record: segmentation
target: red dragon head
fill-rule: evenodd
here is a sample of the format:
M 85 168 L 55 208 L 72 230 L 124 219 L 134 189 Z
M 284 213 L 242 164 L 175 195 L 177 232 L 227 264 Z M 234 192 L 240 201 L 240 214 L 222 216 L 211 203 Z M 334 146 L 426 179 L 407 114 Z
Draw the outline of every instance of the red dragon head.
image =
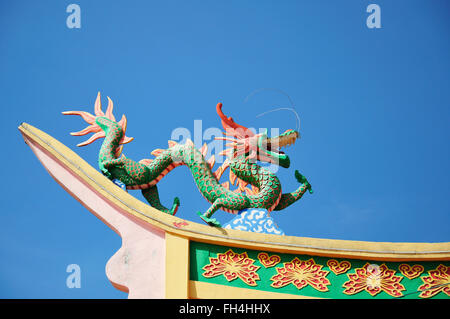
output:
M 223 152 L 221 154 L 231 158 L 244 155 L 249 159 L 276 164 L 286 168 L 290 167 L 290 159 L 284 152 L 279 150 L 278 148 L 294 144 L 299 135 L 297 131 L 291 129 L 286 131 L 280 135 L 273 137 L 267 137 L 267 131 L 259 134 L 255 134 L 249 129 L 236 123 L 231 117 L 227 117 L 222 111 L 222 103 L 217 103 L 216 110 L 220 118 L 227 137 L 219 137 L 215 139 L 230 141 L 226 145 L 228 148 Z

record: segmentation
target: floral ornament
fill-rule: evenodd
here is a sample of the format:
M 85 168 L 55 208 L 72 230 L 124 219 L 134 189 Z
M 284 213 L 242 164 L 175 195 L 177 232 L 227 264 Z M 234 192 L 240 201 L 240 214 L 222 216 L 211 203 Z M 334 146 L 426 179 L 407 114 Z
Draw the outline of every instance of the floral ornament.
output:
M 347 261 L 341 261 L 340 264 L 337 260 L 333 259 L 329 259 L 331 260 L 328 260 L 327 265 L 334 274 L 337 275 L 345 273 L 351 268 L 351 263 Z
M 404 278 L 400 276 L 395 276 L 395 270 L 390 270 L 384 263 L 380 266 L 367 263 L 361 268 L 355 269 L 355 273 L 347 275 L 350 280 L 343 284 L 345 294 L 350 295 L 356 294 L 364 290 L 368 292 L 370 295 L 374 296 L 383 291 L 388 294 L 395 297 L 399 297 L 403 295 L 402 291 L 406 290 L 404 286 L 399 282 Z
M 420 276 L 424 270 L 424 267 L 421 265 L 417 265 L 411 266 L 407 264 L 401 264 L 399 267 L 399 271 L 406 277 L 411 280 Z
M 331 283 L 326 277 L 330 271 L 321 270 L 323 266 L 316 264 L 312 258 L 306 261 L 302 261 L 296 257 L 290 262 L 284 263 L 284 267 L 276 268 L 278 274 L 273 276 L 270 280 L 275 281 L 270 285 L 275 288 L 280 288 L 290 284 L 292 284 L 299 289 L 301 289 L 308 285 L 319 291 L 324 292 L 328 291 L 328 287 Z
M 424 290 L 419 296 L 423 298 L 429 298 L 434 296 L 440 292 L 444 292 L 448 296 L 450 296 L 450 267 L 440 264 L 436 269 L 428 272 L 430 276 L 425 276 L 420 279 L 425 283 L 418 288 L 420 290 Z
M 222 275 L 229 281 L 239 278 L 248 285 L 253 286 L 257 286 L 256 280 L 260 280 L 259 275 L 255 272 L 261 267 L 254 265 L 255 260 L 249 258 L 246 252 L 241 254 L 235 253 L 230 249 L 228 251 L 222 254 L 218 253 L 217 258 L 210 257 L 210 263 L 202 268 L 204 271 L 203 276 L 207 278 L 211 278 Z
M 280 256 L 276 255 L 269 256 L 267 253 L 262 252 L 257 255 L 258 259 L 262 265 L 266 268 L 268 268 L 273 267 L 278 264 L 281 260 Z

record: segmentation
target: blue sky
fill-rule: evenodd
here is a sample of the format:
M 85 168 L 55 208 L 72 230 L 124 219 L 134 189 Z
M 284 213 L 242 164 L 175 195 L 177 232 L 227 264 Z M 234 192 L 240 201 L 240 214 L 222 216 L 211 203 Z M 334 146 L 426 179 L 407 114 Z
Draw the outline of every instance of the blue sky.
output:
M 295 128 L 296 122 L 292 113 L 283 111 L 256 118 L 257 114 L 279 107 L 291 107 L 288 94 L 301 118 L 301 139 L 287 151 L 291 159 L 291 167 L 278 172 L 285 193 L 298 187 L 294 177 L 295 168 L 308 177 L 315 191 L 284 211 L 271 214 L 288 235 L 308 237 L 373 241 L 412 242 L 449 242 L 450 204 L 449 195 L 450 37 L 449 6 L 446 1 L 115 1 L 91 1 L 1 1 L 0 8 L 0 89 L 3 119 L 0 131 L 3 138 L 0 250 L 0 298 L 127 298 L 125 294 L 113 288 L 106 277 L 104 268 L 107 261 L 121 245 L 120 238 L 54 182 L 23 141 L 16 127 L 24 121 L 43 130 L 74 150 L 95 168 L 100 142 L 80 149 L 74 146 L 83 140 L 68 134 L 85 126 L 79 117 L 63 117 L 60 112 L 66 110 L 92 111 L 97 91 L 114 99 L 116 116 L 128 115 L 128 134 L 136 139 L 125 147 L 124 153 L 134 159 L 148 158 L 152 149 L 165 147 L 173 129 L 183 127 L 193 131 L 194 120 L 202 120 L 203 127 L 221 127 L 214 106 L 222 101 L 224 112 L 245 126 L 262 127 Z M 176 216 L 200 222 L 194 212 L 208 209 L 187 168 L 177 168 L 159 184 L 161 200 L 168 205 L 178 195 L 183 204 Z M 81 289 L 66 288 L 66 266 L 77 263 L 81 269 Z M 81 6 L 81 29 L 68 29 L 66 8 L 71 2 Z M 381 7 L 381 29 L 368 29 L 366 8 L 372 2 Z M 231 219 L 231 215 L 220 211 L 214 215 L 223 223 Z

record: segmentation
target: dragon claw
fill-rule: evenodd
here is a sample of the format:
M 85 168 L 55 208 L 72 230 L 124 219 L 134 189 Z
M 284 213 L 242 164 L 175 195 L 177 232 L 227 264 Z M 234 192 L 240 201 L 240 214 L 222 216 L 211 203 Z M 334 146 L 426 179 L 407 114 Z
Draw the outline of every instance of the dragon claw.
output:
M 173 203 L 172 207 L 169 212 L 170 215 L 175 216 L 175 215 L 177 212 L 180 205 L 180 201 L 178 197 L 175 197 Z
M 206 216 L 200 212 L 197 212 L 197 213 L 201 219 L 209 225 L 215 227 L 221 227 L 220 221 L 219 223 L 215 218 L 210 218 Z
M 313 192 L 311 185 L 308 181 L 305 176 L 303 176 L 297 169 L 295 172 L 295 177 L 299 183 L 307 185 L 307 190 L 309 190 L 309 193 L 312 194 Z

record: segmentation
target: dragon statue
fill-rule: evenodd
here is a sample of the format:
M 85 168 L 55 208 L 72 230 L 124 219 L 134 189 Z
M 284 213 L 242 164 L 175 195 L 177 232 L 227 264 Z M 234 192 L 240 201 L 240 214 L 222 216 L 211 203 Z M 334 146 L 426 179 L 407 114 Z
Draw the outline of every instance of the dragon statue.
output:
M 184 145 L 170 140 L 168 149 L 157 149 L 152 152 L 154 159 L 144 159 L 138 162 L 126 157 L 122 153 L 123 145 L 134 140 L 126 135 L 127 121 L 124 114 L 119 122 L 113 116 L 113 101 L 108 97 L 108 106 L 106 112 L 102 112 L 100 91 L 95 102 L 95 115 L 82 111 L 72 111 L 62 112 L 66 115 L 79 115 L 90 125 L 86 128 L 70 135 L 79 136 L 95 133 L 88 139 L 76 146 L 85 146 L 100 138 L 105 138 L 99 153 L 98 161 L 101 172 L 110 179 L 124 184 L 127 189 L 141 189 L 143 195 L 151 206 L 165 213 L 173 215 L 177 212 L 180 202 L 176 196 L 170 209 L 161 204 L 158 193 L 157 184 L 163 177 L 177 166 L 186 165 L 190 170 L 200 192 L 211 205 L 205 213 L 197 212 L 201 219 L 211 226 L 221 227 L 220 223 L 211 216 L 219 209 L 235 214 L 247 208 L 264 208 L 269 212 L 286 208 L 301 198 L 306 191 L 313 192 L 310 184 L 304 176 L 295 170 L 295 176 L 300 185 L 294 192 L 282 194 L 281 183 L 275 174 L 256 164 L 257 161 L 273 163 L 285 168 L 290 166 L 289 157 L 278 148 L 293 144 L 299 136 L 297 131 L 289 130 L 278 136 L 269 138 L 266 133 L 255 134 L 249 129 L 234 122 L 232 118 L 224 115 L 222 111 L 222 104 L 218 103 L 216 109 L 225 132 L 223 137 L 216 137 L 216 139 L 227 141 L 227 148 L 219 155 L 226 155 L 226 161 L 213 173 L 215 161 L 214 154 L 208 160 L 204 159 L 208 150 L 205 143 L 201 149 L 196 148 L 190 139 Z M 230 168 L 230 180 L 221 184 L 220 179 L 226 168 Z M 230 190 L 230 183 L 239 186 L 234 190 Z

